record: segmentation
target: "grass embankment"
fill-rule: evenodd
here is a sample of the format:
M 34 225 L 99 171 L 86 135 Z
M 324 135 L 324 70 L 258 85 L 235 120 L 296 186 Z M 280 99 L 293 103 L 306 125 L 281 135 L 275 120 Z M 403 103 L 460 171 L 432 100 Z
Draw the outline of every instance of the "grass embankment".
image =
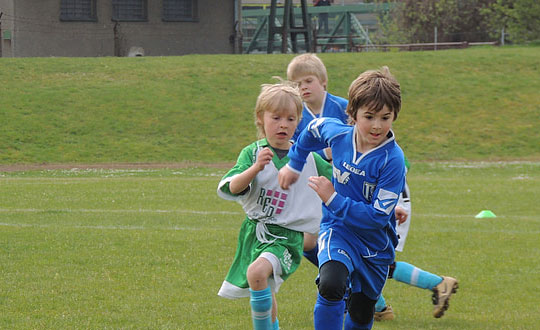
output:
M 286 65 L 294 55 L 197 55 L 178 57 L 111 58 L 0 58 L 0 123 L 0 164 L 75 163 L 201 162 L 210 163 L 234 161 L 239 150 L 254 139 L 253 108 L 262 83 L 272 82 L 271 76 L 285 76 Z M 540 159 L 540 135 L 537 131 L 540 121 L 540 47 L 487 47 L 433 52 L 319 54 L 327 66 L 329 74 L 329 92 L 346 97 L 349 84 L 362 71 L 388 65 L 401 84 L 403 92 L 403 110 L 394 126 L 399 141 L 409 158 L 414 161 L 435 160 L 491 160 Z

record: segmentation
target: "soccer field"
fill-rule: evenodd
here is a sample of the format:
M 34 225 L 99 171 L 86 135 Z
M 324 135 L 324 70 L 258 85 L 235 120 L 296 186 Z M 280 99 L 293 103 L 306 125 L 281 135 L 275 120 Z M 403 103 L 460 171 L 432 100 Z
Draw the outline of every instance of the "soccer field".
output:
M 191 168 L 187 169 L 126 170 L 61 170 L 0 173 L 0 329 L 251 329 L 249 300 L 230 301 L 216 295 L 234 255 L 238 230 L 244 215 L 239 205 L 218 198 L 214 190 L 225 169 Z M 434 273 L 456 277 L 459 281 L 459 290 L 450 302 L 450 308 L 442 319 L 431 317 L 431 292 L 415 288 L 390 280 L 384 291 L 385 297 L 396 313 L 396 320 L 374 324 L 374 329 L 536 329 L 540 323 L 540 222 L 538 200 L 540 193 L 540 162 L 510 163 L 414 163 L 408 178 L 412 196 L 412 223 L 404 252 L 398 253 L 397 258 Z M 314 281 L 317 271 L 310 263 L 304 261 L 298 270 L 282 287 L 278 295 L 279 320 L 282 330 L 312 329 L 312 311 L 316 295 Z M 476 219 L 475 215 L 486 208 L 498 215 L 492 219 Z

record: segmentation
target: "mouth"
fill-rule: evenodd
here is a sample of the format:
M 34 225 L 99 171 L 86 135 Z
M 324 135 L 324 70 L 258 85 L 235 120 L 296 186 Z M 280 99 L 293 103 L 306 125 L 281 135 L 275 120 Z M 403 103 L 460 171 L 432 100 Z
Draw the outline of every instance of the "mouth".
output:
M 305 93 L 303 93 L 302 96 L 304 98 L 306 98 L 310 96 L 312 94 L 308 92 Z

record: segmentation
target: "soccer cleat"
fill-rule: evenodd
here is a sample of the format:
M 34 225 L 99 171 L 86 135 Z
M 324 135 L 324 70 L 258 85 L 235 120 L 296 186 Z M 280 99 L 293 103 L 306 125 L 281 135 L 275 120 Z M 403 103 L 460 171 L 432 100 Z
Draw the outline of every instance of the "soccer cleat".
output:
M 451 294 L 456 293 L 458 288 L 458 281 L 452 277 L 448 277 L 442 276 L 443 280 L 433 289 L 432 302 L 434 305 L 433 315 L 435 318 L 439 318 L 443 316 L 445 311 L 449 308 L 449 301 Z
M 389 305 L 382 310 L 382 311 L 374 313 L 374 320 L 376 321 L 380 321 L 393 320 L 395 317 L 392 307 Z

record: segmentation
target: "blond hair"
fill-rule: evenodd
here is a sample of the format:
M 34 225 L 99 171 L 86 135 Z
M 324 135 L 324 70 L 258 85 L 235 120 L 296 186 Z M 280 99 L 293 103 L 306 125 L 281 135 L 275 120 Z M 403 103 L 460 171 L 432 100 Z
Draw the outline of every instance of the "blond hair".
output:
M 263 116 L 265 112 L 279 113 L 288 107 L 292 101 L 296 108 L 297 122 L 298 123 L 301 117 L 303 106 L 299 91 L 297 85 L 291 82 L 282 80 L 280 83 L 272 84 L 265 84 L 261 85 L 261 91 L 257 99 L 254 115 L 255 119 L 255 123 L 258 133 L 258 138 L 262 138 L 266 137 L 264 127 Z
M 385 106 L 395 114 L 393 120 L 396 120 L 401 107 L 401 97 L 400 84 L 390 72 L 388 66 L 384 66 L 379 70 L 372 70 L 366 71 L 358 76 L 350 85 L 348 94 L 349 102 L 347 106 L 346 113 L 350 116 L 349 121 L 354 122 L 359 108 L 366 106 L 371 110 L 378 112 Z
M 299 80 L 302 77 L 309 75 L 313 75 L 317 77 L 322 84 L 326 85 L 328 80 L 327 71 L 325 66 L 321 59 L 316 55 L 312 53 L 306 53 L 297 56 L 291 60 L 287 68 L 287 76 L 288 80 L 295 81 Z

